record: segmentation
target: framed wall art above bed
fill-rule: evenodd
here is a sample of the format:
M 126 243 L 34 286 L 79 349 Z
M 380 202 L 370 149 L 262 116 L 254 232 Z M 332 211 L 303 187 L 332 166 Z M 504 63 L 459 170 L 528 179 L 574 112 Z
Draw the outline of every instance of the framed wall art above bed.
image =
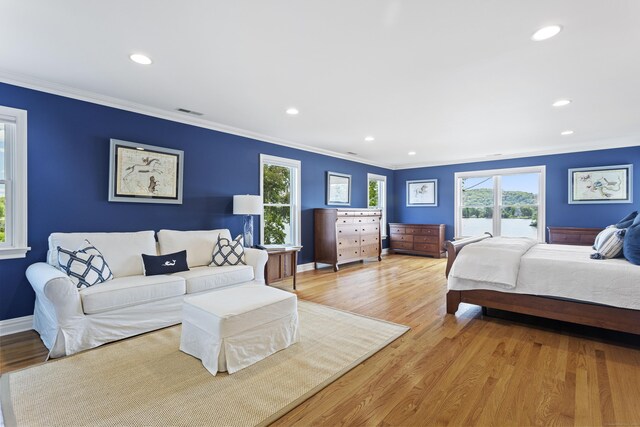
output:
M 633 164 L 580 168 L 568 169 L 568 204 L 622 203 L 633 203 L 633 196 L 632 185 L 633 181 Z

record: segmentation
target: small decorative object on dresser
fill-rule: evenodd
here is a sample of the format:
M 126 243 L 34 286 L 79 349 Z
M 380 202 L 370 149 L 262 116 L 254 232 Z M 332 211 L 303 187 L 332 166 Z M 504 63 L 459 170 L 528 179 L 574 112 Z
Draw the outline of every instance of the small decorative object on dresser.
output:
M 390 248 L 395 252 L 401 252 L 413 254 L 432 256 L 436 258 L 441 258 L 444 254 L 445 224 L 407 224 L 391 223 L 390 228 L 391 244 Z
M 365 258 L 376 257 L 381 261 L 381 232 L 380 228 L 381 210 L 377 209 L 342 209 L 320 208 L 314 210 L 314 239 L 315 257 L 314 261 L 316 269 L 318 263 L 333 264 L 334 271 L 338 271 L 338 265 L 350 262 L 364 260 Z
M 602 229 L 600 228 L 587 228 L 565 227 L 547 227 L 549 232 L 549 243 L 553 244 L 576 245 L 589 246 L 593 245 L 596 237 Z

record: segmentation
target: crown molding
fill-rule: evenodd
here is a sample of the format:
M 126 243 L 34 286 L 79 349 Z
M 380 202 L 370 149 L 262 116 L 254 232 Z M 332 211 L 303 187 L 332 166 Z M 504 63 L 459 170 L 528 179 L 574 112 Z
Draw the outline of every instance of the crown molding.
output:
M 234 135 L 273 144 L 341 159 L 391 170 L 401 170 L 500 160 L 504 160 L 520 158 L 617 148 L 640 146 L 640 137 L 618 138 L 601 141 L 583 143 L 561 148 L 514 153 L 498 156 L 489 156 L 460 159 L 451 159 L 435 162 L 422 162 L 398 165 L 381 163 L 324 149 L 314 147 L 230 126 L 199 118 L 186 117 L 181 113 L 159 109 L 125 100 L 67 86 L 28 76 L 16 74 L 0 69 L 0 82 L 74 99 L 167 120 Z
M 573 153 L 591 151 L 640 146 L 640 137 L 630 137 L 628 138 L 620 138 L 610 139 L 596 143 L 592 142 L 572 145 L 565 148 L 530 151 L 519 153 L 512 153 L 499 156 L 495 155 L 463 159 L 453 159 L 437 162 L 417 163 L 406 165 L 395 165 L 390 168 L 394 170 L 404 170 L 429 167 L 445 166 L 459 164 L 486 162 L 493 161 L 542 156 Z
M 393 170 L 390 165 L 315 147 L 230 126 L 208 120 L 189 117 L 177 112 L 169 111 L 136 103 L 122 99 L 108 96 L 55 83 L 33 77 L 13 73 L 0 69 L 0 82 L 87 102 L 145 115 L 153 117 L 212 130 L 291 148 L 378 167 Z

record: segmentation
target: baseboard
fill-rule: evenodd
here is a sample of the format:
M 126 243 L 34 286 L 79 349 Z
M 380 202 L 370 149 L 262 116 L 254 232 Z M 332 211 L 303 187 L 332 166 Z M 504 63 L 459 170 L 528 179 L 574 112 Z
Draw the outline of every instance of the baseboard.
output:
M 20 332 L 27 331 L 33 329 L 33 315 L 28 316 L 20 317 L 0 321 L 0 336 L 3 336 Z
M 314 270 L 314 262 L 309 262 L 311 263 L 302 264 L 298 265 L 297 268 L 297 272 L 299 273 L 307 271 Z
M 315 262 L 309 262 L 311 263 L 301 264 L 297 266 L 297 272 L 299 273 L 307 271 L 314 270 L 315 266 L 314 267 Z M 388 255 L 389 253 L 389 248 L 385 248 L 381 250 L 381 255 Z M 330 264 L 321 264 L 321 266 L 330 266 Z

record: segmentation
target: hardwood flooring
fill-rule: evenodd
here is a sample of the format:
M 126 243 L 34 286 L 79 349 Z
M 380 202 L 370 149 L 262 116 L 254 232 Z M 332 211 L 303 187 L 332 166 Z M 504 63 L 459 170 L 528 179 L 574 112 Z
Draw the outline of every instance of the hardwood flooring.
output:
M 330 268 L 298 274 L 297 293 L 299 298 L 411 326 L 409 332 L 279 419 L 275 426 L 301 425 L 493 425 L 497 426 L 554 425 L 640 425 L 640 337 L 528 317 L 494 312 L 501 317 L 484 317 L 479 307 L 462 304 L 456 316 L 445 314 L 445 297 L 444 260 L 390 254 L 380 262 L 346 265 L 335 274 Z M 0 371 L 5 372 L 42 361 L 47 353 L 34 332 L 28 332 L 0 338 Z M 290 281 L 275 285 L 291 290 Z

